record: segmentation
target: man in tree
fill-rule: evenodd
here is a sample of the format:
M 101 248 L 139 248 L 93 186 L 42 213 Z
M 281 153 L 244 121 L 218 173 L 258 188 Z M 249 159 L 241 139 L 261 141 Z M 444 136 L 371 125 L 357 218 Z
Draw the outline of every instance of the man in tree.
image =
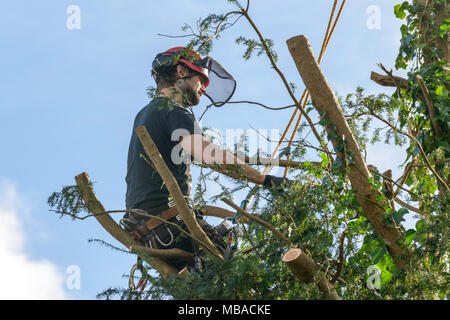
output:
M 156 145 L 162 157 L 175 178 L 183 194 L 188 198 L 191 190 L 191 179 L 188 160 L 191 156 L 203 164 L 218 165 L 220 171 L 236 178 L 246 177 L 248 181 L 268 187 L 279 187 L 286 179 L 263 174 L 247 165 L 233 154 L 214 145 L 205 138 L 193 115 L 187 108 L 199 104 L 201 96 L 205 95 L 216 105 L 220 106 L 227 102 L 233 95 L 236 83 L 232 76 L 218 63 L 210 57 L 203 58 L 196 52 L 183 47 L 175 47 L 157 55 L 152 65 L 152 75 L 157 85 L 157 96 L 137 114 L 133 128 L 145 126 Z M 171 200 L 170 195 L 161 177 L 145 156 L 146 152 L 133 129 L 128 155 L 126 208 L 142 210 L 179 225 L 187 230 Z M 198 251 L 196 244 L 189 238 L 182 236 L 177 228 L 157 220 L 133 213 L 125 215 L 121 222 L 122 226 L 149 247 L 162 249 L 179 248 L 194 253 Z M 205 222 L 200 211 L 195 211 L 198 223 L 215 244 L 226 247 L 214 227 Z M 242 175 L 226 170 L 228 164 L 237 166 Z M 186 264 L 175 260 L 170 262 L 180 270 Z

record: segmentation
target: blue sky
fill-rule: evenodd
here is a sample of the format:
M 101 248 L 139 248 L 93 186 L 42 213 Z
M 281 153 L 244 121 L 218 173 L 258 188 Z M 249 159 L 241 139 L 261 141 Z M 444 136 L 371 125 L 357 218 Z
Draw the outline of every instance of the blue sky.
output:
M 73 177 L 85 170 L 95 183 L 96 194 L 107 209 L 124 209 L 126 163 L 127 151 L 133 120 L 137 112 L 148 103 L 146 88 L 153 84 L 149 71 L 153 56 L 166 49 L 185 44 L 185 39 L 171 39 L 157 34 L 181 35 L 181 25 L 188 24 L 195 25 L 197 19 L 213 12 L 222 13 L 235 9 L 224 0 L 205 1 L 199 0 L 174 1 L 112 0 L 31 1 L 17 0 L 2 3 L 0 13 L 0 145 L 0 218 L 5 230 L 0 236 L 0 259 L 10 262 L 0 274 L 0 298 L 94 299 L 97 293 L 111 286 L 127 286 L 127 279 L 122 279 L 136 259 L 130 255 L 124 255 L 95 244 L 88 244 L 87 239 L 98 238 L 116 244 L 95 220 L 75 221 L 50 213 L 46 201 L 51 193 L 75 182 Z M 322 64 L 322 69 L 331 85 L 341 96 L 353 92 L 359 84 L 372 93 L 387 92 L 369 80 L 371 70 L 379 72 L 377 62 L 392 69 L 398 49 L 401 23 L 393 14 L 394 1 L 348 1 Z M 296 82 L 298 96 L 304 88 L 284 41 L 293 36 L 306 33 L 318 56 L 333 1 L 290 1 L 252 1 L 250 13 L 264 36 L 273 40 L 279 56 L 279 66 L 289 81 Z M 238 85 L 234 99 L 258 101 L 271 106 L 292 104 L 279 79 L 264 56 L 247 61 L 242 60 L 243 49 L 233 42 L 240 35 L 257 38 L 246 21 L 242 20 L 224 34 L 211 54 L 235 76 Z M 238 104 L 210 110 L 203 118 L 202 124 L 223 131 L 227 129 L 284 129 L 293 110 L 269 111 L 255 106 Z M 403 162 L 398 147 L 387 153 L 383 145 L 371 147 L 368 159 L 382 170 L 393 169 L 395 179 L 400 172 L 396 167 Z M 68 30 L 66 23 L 70 15 L 66 11 L 71 4 L 80 7 L 80 30 Z M 68 266 L 77 265 L 81 273 L 81 289 L 68 289 Z M 366 24 L 371 15 L 366 10 L 374 4 L 380 11 L 380 29 L 369 29 Z M 32 279 L 23 284 L 30 290 L 18 289 L 19 272 L 28 272 Z M 200 115 L 208 101 L 203 101 L 194 111 Z M 239 194 L 234 200 L 238 203 L 243 199 Z M 199 170 L 193 168 L 194 179 Z

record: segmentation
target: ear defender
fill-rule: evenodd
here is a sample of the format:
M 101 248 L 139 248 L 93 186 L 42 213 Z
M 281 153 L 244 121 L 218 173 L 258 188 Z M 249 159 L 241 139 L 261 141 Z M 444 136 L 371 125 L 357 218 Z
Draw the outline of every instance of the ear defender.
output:
M 176 85 L 181 89 L 184 89 L 185 85 L 185 80 L 183 79 L 179 79 L 176 81 Z

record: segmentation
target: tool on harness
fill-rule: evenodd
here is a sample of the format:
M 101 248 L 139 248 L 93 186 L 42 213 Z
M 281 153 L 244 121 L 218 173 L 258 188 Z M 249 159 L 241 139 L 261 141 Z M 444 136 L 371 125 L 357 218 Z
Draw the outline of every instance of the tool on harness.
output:
M 136 264 L 133 265 L 130 271 L 129 282 L 129 288 L 132 294 L 136 295 L 137 299 L 140 301 L 143 290 L 144 290 L 147 283 L 147 279 L 148 275 L 143 265 L 142 260 L 139 256 L 138 256 Z M 141 276 L 136 286 L 135 281 L 135 272 L 140 270 Z
M 232 227 L 224 221 L 215 228 L 221 239 L 220 243 L 216 246 L 222 253 L 223 257 L 227 260 L 231 259 L 236 251 L 237 251 L 238 243 L 237 231 L 235 227 Z M 228 236 L 227 243 L 222 240 Z M 233 235 L 235 240 L 234 244 L 232 247 L 233 239 Z
M 208 56 L 204 58 L 198 53 L 195 51 L 185 47 L 175 47 L 158 54 L 155 58 L 152 64 L 152 71 L 156 74 L 164 72 L 171 67 L 180 64 L 187 66 L 188 68 L 201 74 L 205 81 L 206 95 L 211 101 L 213 105 L 218 107 L 222 106 L 230 100 L 234 93 L 236 88 L 236 81 L 225 69 L 222 65 L 212 58 Z
M 249 202 L 249 198 L 247 198 L 243 200 L 240 205 L 240 208 L 245 209 L 245 208 Z M 238 211 L 237 210 L 233 217 L 232 222 L 234 224 L 236 224 L 237 217 L 239 216 L 240 212 Z

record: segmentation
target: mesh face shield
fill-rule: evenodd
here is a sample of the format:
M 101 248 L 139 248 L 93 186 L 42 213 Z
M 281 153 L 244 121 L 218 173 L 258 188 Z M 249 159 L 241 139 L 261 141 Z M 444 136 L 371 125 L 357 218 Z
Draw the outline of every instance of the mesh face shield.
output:
M 223 106 L 227 102 L 230 100 L 234 93 L 236 88 L 236 82 L 234 78 L 215 60 L 207 56 L 204 60 L 208 59 L 209 83 L 205 94 L 210 100 L 213 105 L 217 107 Z

